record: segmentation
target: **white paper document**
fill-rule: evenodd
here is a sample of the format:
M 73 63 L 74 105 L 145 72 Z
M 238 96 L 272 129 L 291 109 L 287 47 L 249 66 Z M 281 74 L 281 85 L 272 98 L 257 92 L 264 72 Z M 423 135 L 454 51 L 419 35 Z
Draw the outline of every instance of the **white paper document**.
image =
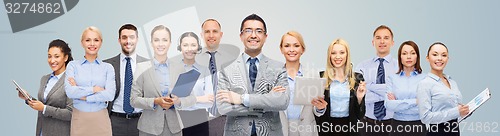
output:
M 470 111 L 467 115 L 462 118 L 459 118 L 459 122 L 460 122 L 470 116 L 472 112 L 473 112 L 482 105 L 488 100 L 491 98 L 491 94 L 489 89 L 487 87 L 485 90 L 480 93 L 468 103 L 467 104 L 469 107 L 469 111 Z

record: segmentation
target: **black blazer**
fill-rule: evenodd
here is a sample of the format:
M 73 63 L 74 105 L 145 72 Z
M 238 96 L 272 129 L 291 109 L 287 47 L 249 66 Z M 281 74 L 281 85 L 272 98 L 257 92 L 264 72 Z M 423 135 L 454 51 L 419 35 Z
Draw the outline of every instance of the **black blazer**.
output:
M 364 96 L 360 104 L 358 104 L 358 102 L 355 91 L 356 91 L 359 85 L 360 81 L 364 81 L 362 74 L 358 73 L 355 73 L 356 80 L 354 88 L 350 90 L 349 111 L 349 121 L 352 125 L 356 125 L 358 121 L 358 120 L 362 119 L 365 115 L 365 108 L 366 110 L 365 102 L 365 98 Z M 315 117 L 317 125 L 322 126 L 323 121 L 324 122 L 334 122 L 331 120 L 330 113 L 330 105 L 327 105 L 325 113 L 324 112 L 323 116 L 317 117 Z M 329 104 L 330 104 L 330 102 L 329 87 L 325 89 L 324 96 L 325 101 Z M 319 136 L 327 136 L 332 135 L 331 133 L 321 132 L 319 132 Z M 350 134 L 348 135 L 355 136 L 359 136 L 359 131 L 357 132 L 350 132 Z M 323 74 L 321 71 L 321 75 Z

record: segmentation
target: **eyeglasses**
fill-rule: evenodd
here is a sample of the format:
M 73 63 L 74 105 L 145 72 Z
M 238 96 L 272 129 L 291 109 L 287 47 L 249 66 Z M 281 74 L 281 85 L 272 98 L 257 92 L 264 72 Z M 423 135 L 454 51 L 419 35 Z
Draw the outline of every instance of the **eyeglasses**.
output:
M 255 32 L 256 35 L 262 35 L 266 33 L 265 31 L 259 28 L 254 30 L 253 30 L 249 28 L 242 30 L 241 32 L 245 34 L 250 35 Z

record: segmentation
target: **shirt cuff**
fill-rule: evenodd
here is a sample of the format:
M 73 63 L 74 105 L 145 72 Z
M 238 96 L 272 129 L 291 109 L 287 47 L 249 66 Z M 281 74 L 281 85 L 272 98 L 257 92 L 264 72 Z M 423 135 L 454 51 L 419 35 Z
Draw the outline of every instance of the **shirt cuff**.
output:
M 45 104 L 42 112 L 42 114 L 45 114 L 46 109 L 46 105 Z
M 248 107 L 250 105 L 249 102 L 249 95 L 247 94 L 242 94 L 242 98 L 243 98 L 242 102 L 244 106 Z
M 316 111 L 317 112 L 321 114 L 322 114 L 326 111 L 326 107 L 325 109 L 320 110 L 316 107 L 314 107 Z

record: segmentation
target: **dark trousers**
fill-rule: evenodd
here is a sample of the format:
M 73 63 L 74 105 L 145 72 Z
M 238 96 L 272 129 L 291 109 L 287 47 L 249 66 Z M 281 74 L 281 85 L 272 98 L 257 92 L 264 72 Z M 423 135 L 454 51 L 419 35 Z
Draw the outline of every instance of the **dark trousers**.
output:
M 139 118 L 131 118 L 127 119 L 127 118 L 110 115 L 110 117 L 112 128 L 112 132 L 113 136 L 137 136 L 139 135 L 139 131 L 137 128 L 137 126 Z
M 209 134 L 208 126 L 208 122 L 204 122 L 204 123 L 199 124 L 189 127 L 182 129 L 182 132 L 184 136 L 208 136 Z
M 427 131 L 427 136 L 460 136 L 459 125 L 459 124 L 456 119 L 452 120 L 450 120 L 450 121 L 438 124 L 430 124 Z
M 364 127 L 360 129 L 360 134 L 363 136 L 389 136 L 389 132 L 387 132 L 388 126 L 392 125 L 391 124 L 391 119 L 379 121 L 371 119 L 367 117 L 365 117 L 360 121 L 363 122 Z M 388 127 L 391 128 L 393 127 Z
M 401 121 L 393 119 L 391 124 L 393 128 L 392 133 L 391 131 L 390 136 L 426 136 L 426 127 L 420 120 L 412 121 Z
M 209 135 L 212 136 L 223 136 L 224 132 L 224 129 L 226 121 L 226 116 L 218 116 L 220 117 L 213 118 L 208 121 L 209 127 Z

